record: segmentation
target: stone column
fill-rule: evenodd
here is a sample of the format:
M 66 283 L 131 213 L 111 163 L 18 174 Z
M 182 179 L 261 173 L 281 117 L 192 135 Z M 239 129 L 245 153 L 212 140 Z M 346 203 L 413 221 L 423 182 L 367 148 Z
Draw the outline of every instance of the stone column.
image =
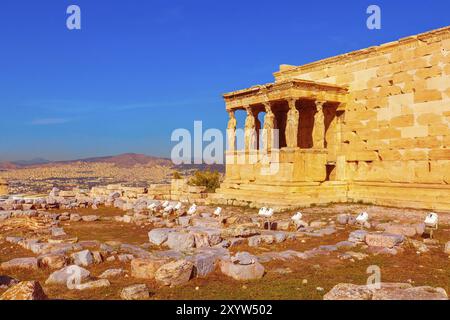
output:
M 227 129 L 228 149 L 228 151 L 235 151 L 236 149 L 236 130 L 237 122 L 235 116 L 235 110 L 230 110 L 228 111 L 229 115 L 229 119 Z
M 316 111 L 314 118 L 313 137 L 313 148 L 320 149 L 324 149 L 325 147 L 325 126 L 324 117 L 323 106 L 325 102 L 326 101 L 315 101 L 317 113 Z
M 287 120 L 285 133 L 286 139 L 286 144 L 288 148 L 297 148 L 298 146 L 298 139 L 299 117 L 299 112 L 296 108 L 296 99 L 294 98 L 290 98 L 292 99 L 288 99 L 289 109 L 288 113 L 287 114 Z
M 275 116 L 272 110 L 271 105 L 269 101 L 267 101 L 263 103 L 265 108 L 266 114 L 264 118 L 263 137 L 263 149 L 266 153 L 271 151 L 271 150 L 274 146 L 274 131 L 277 127 L 276 117 Z
M 250 106 L 246 106 L 245 108 L 247 112 L 247 115 L 245 123 L 245 151 L 256 150 L 257 148 L 256 125 L 255 117 L 253 112 Z

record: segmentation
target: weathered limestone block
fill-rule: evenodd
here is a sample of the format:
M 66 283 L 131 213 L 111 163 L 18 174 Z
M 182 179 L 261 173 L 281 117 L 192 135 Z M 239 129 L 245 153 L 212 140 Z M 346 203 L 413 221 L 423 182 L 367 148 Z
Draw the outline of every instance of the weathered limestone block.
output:
M 108 287 L 111 285 L 110 282 L 106 279 L 100 279 L 98 280 L 92 281 L 84 283 L 76 284 L 73 287 L 73 289 L 81 291 L 84 290 L 88 290 L 100 288 L 104 287 Z
M 38 263 L 40 267 L 46 267 L 52 269 L 60 269 L 67 265 L 67 259 L 65 255 L 64 254 L 54 253 L 55 254 L 50 253 L 48 254 L 42 255 L 38 257 Z
M 191 279 L 193 272 L 194 265 L 190 262 L 186 260 L 180 260 L 168 263 L 160 267 L 157 271 L 155 275 L 155 279 L 160 283 L 167 286 L 175 286 L 183 284 L 187 282 Z
M 449 241 L 445 244 L 444 251 L 445 253 L 450 255 L 450 241 Z
M 195 247 L 200 248 L 213 246 L 219 244 L 222 240 L 221 234 L 221 230 L 216 228 L 200 227 L 192 227 L 188 229 L 191 234 L 194 235 L 195 241 Z
M 195 245 L 195 239 L 194 235 L 189 233 L 176 232 L 172 232 L 168 234 L 168 239 L 166 243 L 166 244 L 170 249 L 182 251 L 190 249 L 194 247 Z
M 204 277 L 211 273 L 215 270 L 216 264 L 219 259 L 220 258 L 216 255 L 209 253 L 198 253 L 198 254 L 191 256 L 190 256 L 185 259 L 193 263 L 194 267 L 193 276 L 198 277 Z
M 93 222 L 99 220 L 99 217 L 95 215 L 85 215 L 87 216 L 82 216 L 82 220 L 85 222 Z
M 144 284 L 137 284 L 122 289 L 120 293 L 120 297 L 124 300 L 144 300 L 149 299 L 150 296 L 149 291 L 146 285 Z
M 90 278 L 90 272 L 87 270 L 76 265 L 72 265 L 56 271 L 51 274 L 48 278 L 45 283 L 48 284 L 61 284 L 66 285 L 71 282 L 75 283 L 80 282 L 80 283 Z
M 37 270 L 38 268 L 38 262 L 36 258 L 32 257 L 28 258 L 16 258 L 3 263 L 0 266 L 1 269 L 5 270 L 9 270 L 13 269 L 13 270 L 17 269 L 28 270 Z
M 398 234 L 409 237 L 413 237 L 416 235 L 421 235 L 424 231 L 424 224 L 412 225 L 411 225 L 389 224 L 384 230 L 385 232 L 393 234 Z
M 164 265 L 168 263 L 171 260 L 167 258 L 162 258 L 142 259 L 138 258 L 131 261 L 131 275 L 136 278 L 143 279 L 154 279 L 157 270 Z
M 159 246 L 168 240 L 168 236 L 170 232 L 174 232 L 176 230 L 169 228 L 156 228 L 158 229 L 154 229 L 149 232 L 148 235 L 150 243 L 152 243 Z
M 440 288 L 435 288 L 427 286 L 421 286 L 423 287 L 400 288 L 392 288 L 386 287 L 379 290 L 375 290 L 372 297 L 372 300 L 448 300 L 448 296 L 444 289 Z
M 263 277 L 265 270 L 263 266 L 257 261 L 252 261 L 252 263 L 247 264 L 235 263 L 231 261 L 226 261 L 222 260 L 220 263 L 220 268 L 222 272 L 226 275 L 236 280 L 241 281 L 251 280 L 255 279 L 259 279 Z
M 114 269 L 109 269 L 104 271 L 99 277 L 100 279 L 104 279 L 118 277 L 124 274 L 126 272 L 122 269 L 118 268 Z
M 367 237 L 368 232 L 364 230 L 357 230 L 350 233 L 348 241 L 353 242 L 364 242 L 366 239 L 366 235 Z
M 0 296 L 0 300 L 46 300 L 48 299 L 39 282 L 35 281 L 25 281 L 17 284 L 12 287 L 6 291 Z
M 79 266 L 88 266 L 94 263 L 94 259 L 92 253 L 88 250 L 82 250 L 84 251 L 77 252 L 72 254 L 71 257 L 73 260 L 74 264 L 78 265 Z
M 392 248 L 397 245 L 402 243 L 404 240 L 404 236 L 402 235 L 397 234 L 379 233 L 374 233 L 370 234 L 366 234 L 365 241 L 367 245 L 377 247 Z
M 331 289 L 323 298 L 325 300 L 448 300 L 445 290 L 441 288 L 434 288 L 425 286 L 423 287 L 412 287 L 412 285 L 407 283 L 381 283 L 380 289 L 372 288 L 366 285 L 357 285 L 345 283 L 340 283 Z

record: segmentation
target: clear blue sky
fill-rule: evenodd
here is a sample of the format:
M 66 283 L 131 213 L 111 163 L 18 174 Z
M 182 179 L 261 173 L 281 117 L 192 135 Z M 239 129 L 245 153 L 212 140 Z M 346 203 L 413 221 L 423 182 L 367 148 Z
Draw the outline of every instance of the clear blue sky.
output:
M 273 81 L 272 74 L 280 64 L 301 64 L 449 25 L 450 0 L 409 1 L 403 0 L 390 1 L 325 1 L 273 1 L 125 0 L 1 0 L 0 7 L 0 160 L 28 159 L 38 157 L 53 159 L 66 159 L 131 152 L 168 156 L 173 145 L 169 139 L 174 128 L 193 128 L 193 120 L 203 120 L 204 126 L 225 129 L 227 120 L 221 93 Z M 375 3 L 382 8 L 382 30 L 372 32 L 366 28 L 366 7 Z M 69 31 L 66 27 L 66 8 L 71 4 L 80 5 L 82 12 L 82 31 Z

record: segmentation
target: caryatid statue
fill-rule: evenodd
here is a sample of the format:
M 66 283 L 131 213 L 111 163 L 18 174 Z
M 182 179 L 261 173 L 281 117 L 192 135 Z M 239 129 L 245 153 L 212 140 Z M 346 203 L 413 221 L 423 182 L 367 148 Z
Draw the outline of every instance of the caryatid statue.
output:
M 229 112 L 228 110 L 229 115 L 229 119 L 227 128 L 228 146 L 228 150 L 231 151 L 235 151 L 236 147 L 236 131 L 237 121 L 235 117 L 235 112 L 234 110 L 230 110 Z
M 247 114 L 245 124 L 245 150 L 255 150 L 257 146 L 256 125 L 255 117 L 252 110 L 248 105 L 246 108 Z
M 314 116 L 313 137 L 313 148 L 323 149 L 325 146 L 325 128 L 324 117 L 323 106 L 325 102 L 323 101 L 317 101 L 315 102 L 317 111 Z
M 288 100 L 289 106 L 289 110 L 287 114 L 287 120 L 285 133 L 286 139 L 286 144 L 288 148 L 294 148 L 298 147 L 298 138 L 299 116 L 299 112 L 296 108 L 295 104 L 296 100 L 292 98 Z
M 263 150 L 266 152 L 270 151 L 274 146 L 274 129 L 276 129 L 277 125 L 275 116 L 271 108 L 270 102 L 265 102 L 264 105 L 266 113 L 265 118 L 264 116 L 263 137 L 262 136 L 263 144 Z

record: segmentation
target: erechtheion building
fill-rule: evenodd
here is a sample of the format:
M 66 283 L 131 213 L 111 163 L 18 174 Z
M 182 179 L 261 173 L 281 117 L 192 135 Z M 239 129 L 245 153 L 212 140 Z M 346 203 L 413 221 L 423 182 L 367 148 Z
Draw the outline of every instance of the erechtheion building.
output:
M 225 180 L 215 196 L 217 203 L 286 206 L 304 206 L 336 202 L 359 202 L 404 207 L 450 210 L 450 26 L 397 41 L 341 55 L 301 66 L 282 65 L 274 74 L 275 82 L 225 94 L 226 109 L 230 115 L 229 134 Z M 245 124 L 245 147 L 238 150 L 233 135 L 236 125 L 235 110 L 245 110 L 247 114 Z M 261 139 L 257 133 L 254 144 L 246 133 L 252 130 L 257 132 L 263 129 L 268 132 L 278 129 L 278 147 L 270 146 L 270 139 Z M 270 154 L 269 158 L 257 157 L 257 161 L 248 161 L 254 154 Z M 265 112 L 264 123 L 258 120 L 259 112 Z M 267 174 L 267 168 L 274 168 L 275 174 Z

